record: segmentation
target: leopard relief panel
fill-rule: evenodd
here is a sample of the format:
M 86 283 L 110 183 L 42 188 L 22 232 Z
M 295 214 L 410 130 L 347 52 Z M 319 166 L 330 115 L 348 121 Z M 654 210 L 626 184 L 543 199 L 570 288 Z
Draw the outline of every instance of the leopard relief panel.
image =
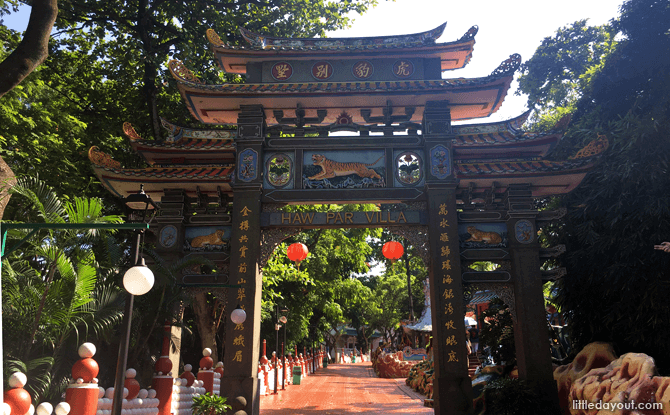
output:
M 229 246 L 231 230 L 230 226 L 202 226 L 198 227 L 186 227 L 185 234 L 184 250 L 187 251 L 210 252 L 222 252 L 229 251 Z
M 505 223 L 466 223 L 458 225 L 459 239 L 461 249 L 494 248 L 506 248 L 508 245 L 508 238 L 507 227 Z
M 385 151 L 361 151 L 357 152 L 347 151 L 326 151 L 317 153 L 307 151 L 303 152 L 303 187 L 307 189 L 344 189 L 367 188 L 386 187 L 386 170 Z

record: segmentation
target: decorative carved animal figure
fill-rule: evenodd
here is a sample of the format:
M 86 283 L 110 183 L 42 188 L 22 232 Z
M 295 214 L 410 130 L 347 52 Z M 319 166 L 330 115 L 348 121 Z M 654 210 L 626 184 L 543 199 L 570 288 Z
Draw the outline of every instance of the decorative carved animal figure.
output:
M 338 176 L 344 176 L 352 174 L 355 174 L 363 178 L 371 178 L 382 179 L 373 169 L 368 168 L 378 163 L 384 156 L 380 157 L 377 161 L 367 164 L 356 162 L 346 163 L 334 161 L 326 158 L 326 156 L 318 154 L 313 154 L 312 157 L 313 165 L 320 166 L 322 170 L 321 172 L 309 178 L 311 180 L 329 179 Z
M 191 247 L 196 248 L 200 248 L 206 245 L 223 245 L 226 243 L 223 239 L 225 232 L 224 230 L 216 230 L 213 234 L 198 236 L 192 239 L 191 243 Z
M 474 226 L 468 226 L 467 230 L 471 237 L 464 242 L 482 242 L 488 244 L 498 244 L 502 242 L 502 238 L 501 235 L 495 232 L 488 232 L 476 229 Z

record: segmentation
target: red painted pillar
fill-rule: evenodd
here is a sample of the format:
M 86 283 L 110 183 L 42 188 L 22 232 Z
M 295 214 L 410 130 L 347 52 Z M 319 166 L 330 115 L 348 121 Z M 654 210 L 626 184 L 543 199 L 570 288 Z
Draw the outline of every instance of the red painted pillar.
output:
M 266 395 L 268 394 L 269 385 L 268 380 L 268 360 L 266 354 L 266 341 L 264 338 L 263 343 L 263 351 L 262 355 L 260 359 L 260 365 L 262 366 L 263 372 L 264 389 L 261 392 L 261 394 Z
M 289 354 L 287 357 L 287 365 L 289 370 L 287 370 L 286 377 L 286 384 L 292 384 L 292 374 L 294 365 L 294 361 L 292 356 Z
M 214 387 L 214 382 L 213 359 L 209 356 L 211 356 L 211 349 L 205 348 L 203 351 L 203 357 L 199 363 L 200 368 L 197 377 L 197 379 L 204 382 L 203 387 L 205 388 L 206 392 L 213 393 Z
M 152 382 L 152 387 L 156 392 L 156 398 L 159 402 L 157 406 L 158 411 L 158 415 L 171 415 L 173 384 L 174 380 L 172 376 L 172 363 L 169 357 L 171 330 L 170 324 L 164 324 L 164 335 L 160 357 L 156 363 L 154 376 Z
M 95 346 L 91 343 L 84 343 L 79 347 L 78 352 L 81 359 L 73 365 L 72 371 L 73 383 L 69 385 L 66 391 L 66 402 L 71 406 L 70 414 L 75 415 L 95 415 L 97 408 L 99 390 L 96 377 L 98 373 L 99 369 L 97 362 L 92 358 L 95 354 L 96 350 Z

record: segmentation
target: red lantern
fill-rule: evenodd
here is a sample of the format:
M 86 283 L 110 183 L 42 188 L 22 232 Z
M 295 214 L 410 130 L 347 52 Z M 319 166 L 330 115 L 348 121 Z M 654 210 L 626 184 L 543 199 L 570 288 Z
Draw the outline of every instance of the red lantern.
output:
M 398 242 L 394 241 L 389 241 L 383 245 L 382 252 L 384 257 L 394 262 L 400 258 L 404 254 L 404 249 L 402 245 Z
M 300 243 L 292 243 L 287 249 L 287 255 L 290 260 L 298 263 L 306 258 L 308 254 L 308 248 L 304 244 Z

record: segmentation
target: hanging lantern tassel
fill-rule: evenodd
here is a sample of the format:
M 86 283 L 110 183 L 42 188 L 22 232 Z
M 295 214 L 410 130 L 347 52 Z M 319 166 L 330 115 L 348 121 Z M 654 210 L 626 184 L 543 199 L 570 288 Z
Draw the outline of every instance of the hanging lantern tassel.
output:
M 305 244 L 299 243 L 292 243 L 287 249 L 287 255 L 290 260 L 295 262 L 297 270 L 296 277 L 299 270 L 299 266 L 301 261 L 307 258 L 308 253 L 308 249 Z
M 383 256 L 391 261 L 392 264 L 392 268 L 394 268 L 395 261 L 396 261 L 403 255 L 404 251 L 403 245 L 398 242 L 394 241 L 389 241 L 383 245 L 382 252 Z

